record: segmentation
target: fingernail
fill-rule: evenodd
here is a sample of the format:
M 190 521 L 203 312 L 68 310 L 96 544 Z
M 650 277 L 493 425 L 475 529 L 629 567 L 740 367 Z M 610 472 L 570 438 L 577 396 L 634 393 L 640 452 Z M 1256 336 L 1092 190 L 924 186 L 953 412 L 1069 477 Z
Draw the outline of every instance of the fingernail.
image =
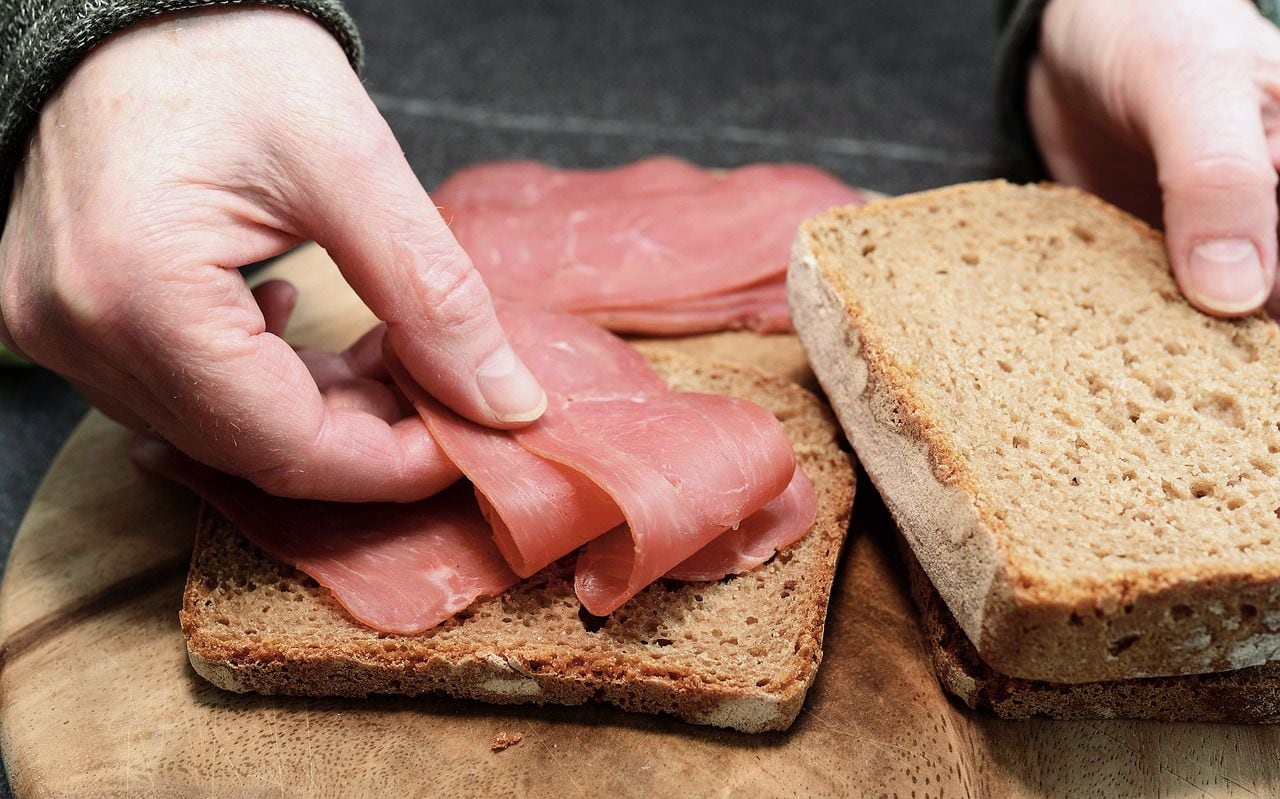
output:
M 1254 310 L 1264 302 L 1270 293 L 1270 288 L 1256 248 L 1248 239 L 1222 239 L 1203 242 L 1194 246 L 1190 253 L 1185 290 L 1189 299 L 1206 309 L 1220 314 L 1239 314 Z
M 546 395 L 532 375 L 509 347 L 505 346 L 485 360 L 476 374 L 479 390 L 498 421 L 510 423 L 531 422 L 540 417 L 547 408 Z

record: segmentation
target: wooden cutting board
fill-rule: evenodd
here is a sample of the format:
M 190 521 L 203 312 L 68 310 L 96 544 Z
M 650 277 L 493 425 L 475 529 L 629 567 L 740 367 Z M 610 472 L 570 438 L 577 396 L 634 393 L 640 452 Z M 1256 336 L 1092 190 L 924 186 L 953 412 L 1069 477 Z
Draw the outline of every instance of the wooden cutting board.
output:
M 1003 722 L 959 708 L 942 694 L 933 678 L 892 545 L 893 527 L 871 486 L 860 485 L 852 530 L 828 620 L 825 660 L 804 712 L 789 733 L 749 736 L 596 706 L 515 708 L 444 699 L 324 700 L 233 695 L 212 688 L 188 668 L 177 616 L 193 532 L 195 501 L 181 490 L 139 475 L 127 461 L 124 431 L 94 412 L 78 427 L 51 468 L 19 531 L 0 593 L 0 747 L 17 797 L 66 796 L 559 796 L 899 796 L 1280 796 L 1280 730 L 1260 727 L 1122 722 Z M 303 289 L 299 310 L 288 336 L 296 343 L 337 348 L 349 342 L 373 321 L 321 251 L 311 247 L 282 260 L 262 276 L 287 276 Z M 765 365 L 804 378 L 795 340 L 777 336 Z M 741 337 L 721 336 L 679 344 L 733 358 Z M 493 751 L 496 739 L 520 740 L 505 750 Z

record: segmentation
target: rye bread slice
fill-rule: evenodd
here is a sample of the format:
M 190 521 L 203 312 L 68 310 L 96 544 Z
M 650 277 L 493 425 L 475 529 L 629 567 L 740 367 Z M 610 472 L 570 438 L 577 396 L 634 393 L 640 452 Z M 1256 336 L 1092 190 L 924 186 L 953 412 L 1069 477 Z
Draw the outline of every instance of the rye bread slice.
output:
M 837 560 L 847 530 L 855 485 L 851 457 L 841 448 L 838 427 L 826 407 L 811 394 L 783 380 L 749 368 L 712 363 L 647 347 L 645 354 L 673 388 L 734 395 L 754 401 L 778 415 L 794 445 L 798 462 L 814 483 L 819 499 L 818 521 L 806 537 L 755 571 L 713 583 L 659 582 L 607 618 L 584 616 L 573 593 L 573 556 L 569 556 L 497 597 L 480 601 L 451 621 L 419 637 L 380 633 L 353 622 L 316 582 L 263 554 L 238 534 L 230 523 L 206 505 L 202 510 L 180 618 L 193 668 L 213 684 L 230 691 L 319 696 L 439 693 L 497 703 L 559 703 L 607 702 L 631 711 L 669 713 L 688 721 L 753 732 L 786 729 L 796 717 L 821 660 L 823 629 Z
M 959 626 L 904 541 L 898 536 L 913 597 L 920 613 L 926 646 L 941 686 L 973 709 L 983 709 L 1005 719 L 1135 719 L 1185 722 L 1280 723 L 1280 663 L 1274 662 L 1238 670 L 1205 674 L 1069 684 L 1014 678 L 996 671 L 984 662 Z
M 1160 234 L 1098 199 L 1067 188 L 990 182 L 960 186 L 834 211 L 804 223 L 795 245 L 788 280 L 793 318 L 810 360 L 851 442 L 930 579 L 985 662 L 1009 676 L 1067 683 L 1224 671 L 1262 664 L 1280 654 L 1280 335 L 1263 317 L 1228 321 L 1203 316 L 1183 300 L 1170 275 Z

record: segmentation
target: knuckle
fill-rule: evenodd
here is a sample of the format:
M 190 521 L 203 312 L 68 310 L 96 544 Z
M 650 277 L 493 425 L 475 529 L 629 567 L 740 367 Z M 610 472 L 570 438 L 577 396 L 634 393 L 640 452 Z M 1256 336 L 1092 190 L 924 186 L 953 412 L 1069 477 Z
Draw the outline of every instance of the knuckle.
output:
M 448 328 L 464 328 L 471 325 L 483 315 L 490 301 L 489 293 L 480 276 L 465 256 L 457 257 L 437 257 L 432 262 L 414 270 L 414 286 L 417 300 L 428 313 L 436 325 Z
M 6 343 L 13 344 L 18 349 L 33 355 L 36 350 L 33 346 L 40 339 L 42 324 L 40 320 L 42 315 L 34 312 L 31 303 L 7 294 L 0 304 L 1 335 L 8 339 Z
M 313 480 L 309 461 L 304 452 L 299 452 L 293 447 L 286 447 L 273 453 L 268 462 L 264 463 L 259 459 L 253 464 L 243 462 L 234 466 L 231 470 L 240 474 L 263 490 L 273 495 L 289 497 L 301 497 L 308 496 Z
M 1135 55 L 1143 61 L 1167 68 L 1181 69 L 1195 66 L 1232 65 L 1244 63 L 1248 52 L 1242 45 L 1241 20 L 1233 13 L 1210 10 L 1210 5 L 1196 1 L 1173 4 L 1156 24 L 1152 24 L 1147 10 L 1135 6 L 1123 11 L 1129 24 L 1125 27 L 1136 44 Z
M 1217 152 L 1198 156 L 1169 165 L 1161 165 L 1160 184 L 1166 191 L 1255 189 L 1261 192 L 1274 192 L 1277 185 L 1277 173 L 1269 163 L 1253 159 L 1240 152 Z
M 284 497 L 302 497 L 307 496 L 310 483 L 308 474 L 295 463 L 282 463 L 254 471 L 247 475 L 248 479 L 267 493 Z
M 127 309 L 131 303 L 133 291 L 129 278 L 131 270 L 116 260 L 90 261 L 78 259 L 60 259 L 49 265 L 46 297 L 50 318 L 59 326 L 68 332 L 79 335 L 100 335 L 132 317 Z
M 277 162 L 287 165 L 288 174 L 321 175 L 334 168 L 370 170 L 384 163 L 396 163 L 403 160 L 403 152 L 388 125 L 377 112 L 368 96 L 341 93 L 312 98 L 285 109 L 276 125 L 276 133 L 272 141 L 288 143 L 272 145 Z
M 318 472 L 323 468 L 317 455 L 327 432 L 327 416 L 322 416 L 312 424 L 309 414 L 304 413 L 306 420 L 294 419 L 302 425 L 293 429 L 265 435 L 249 436 L 258 438 L 260 445 L 246 448 L 237 446 L 228 447 L 240 461 L 233 470 L 270 494 L 286 497 L 313 497 L 317 484 Z

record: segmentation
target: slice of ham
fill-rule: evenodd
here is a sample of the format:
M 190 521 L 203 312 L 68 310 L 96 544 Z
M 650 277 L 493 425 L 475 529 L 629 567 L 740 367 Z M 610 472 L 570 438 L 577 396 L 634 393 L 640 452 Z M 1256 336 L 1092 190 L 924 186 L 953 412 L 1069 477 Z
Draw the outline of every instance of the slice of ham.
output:
M 772 280 L 762 284 L 719 295 L 672 303 L 662 307 L 640 307 L 592 310 L 582 315 L 591 321 L 616 332 L 646 335 L 684 335 L 725 330 L 751 330 L 762 333 L 788 332 L 791 326 L 784 280 Z
M 636 348 L 596 325 L 572 315 L 540 309 L 534 305 L 514 302 L 501 302 L 497 304 L 498 317 L 512 344 L 549 394 L 571 399 L 616 399 L 635 400 L 667 394 L 669 390 L 665 382 Z
M 777 420 L 765 410 L 743 400 L 717 395 L 675 393 L 639 404 L 614 401 L 571 402 L 560 412 L 516 433 L 517 441 L 538 454 L 576 469 L 591 478 L 619 504 L 627 523 L 589 542 L 579 557 L 575 587 L 580 602 L 594 615 L 606 615 L 734 525 L 756 512 L 785 489 L 795 470 L 793 451 Z
M 545 203 L 585 205 L 619 196 L 634 196 L 697 189 L 711 184 L 716 178 L 714 173 L 675 157 L 657 156 L 608 170 L 567 170 L 554 168 L 535 161 L 492 162 L 468 167 L 447 178 L 432 194 L 433 199 L 446 209 L 526 208 Z
M 516 574 L 526 577 L 624 521 L 617 504 L 586 475 L 524 449 L 510 432 L 490 429 L 461 418 L 437 402 L 411 379 L 393 353 L 387 353 L 386 363 L 390 374 L 421 415 L 438 444 L 474 485 L 484 517 L 491 523 L 496 544 Z M 553 417 L 566 399 L 618 400 L 633 403 L 669 392 L 666 385 L 637 350 L 595 325 L 572 316 L 506 303 L 498 305 L 499 317 L 510 340 L 550 396 L 549 412 Z
M 143 469 L 187 486 L 227 516 L 248 540 L 276 559 L 300 569 L 326 588 L 354 619 L 378 630 L 401 634 L 418 634 L 439 625 L 482 597 L 500 594 L 518 581 L 491 540 L 489 530 L 467 485 L 459 484 L 427 500 L 408 504 L 353 504 L 287 499 L 269 495 L 251 484 L 199 464 L 164 443 L 139 437 L 130 448 L 133 458 Z
M 684 581 L 715 581 L 729 575 L 738 574 L 762 565 L 777 552 L 802 538 L 811 527 L 817 511 L 817 498 L 812 484 L 802 469 L 797 468 L 786 490 L 736 527 L 725 532 L 667 573 L 666 578 Z
M 471 168 L 446 181 L 432 196 L 447 209 L 451 228 L 497 296 L 588 315 L 631 332 L 654 333 L 700 332 L 734 326 L 765 330 L 779 329 L 777 305 L 761 313 L 744 312 L 746 299 L 733 300 L 723 307 L 690 301 L 729 295 L 782 277 L 796 229 L 803 219 L 837 205 L 863 202 L 862 196 L 823 171 L 800 165 L 753 165 L 718 174 L 675 159 L 662 157 L 611 170 L 554 170 L 524 161 Z M 659 314 L 683 303 L 684 309 L 665 318 Z
M 782 494 L 795 473 L 794 453 L 777 419 L 752 403 L 724 396 L 671 392 L 633 347 L 580 318 L 513 304 L 500 304 L 498 314 L 511 342 L 548 393 L 548 410 L 536 424 L 511 432 L 489 431 L 444 409 L 411 381 L 391 352 L 387 357 L 388 370 L 425 419 L 433 435 L 484 498 L 500 549 L 517 572 L 530 573 L 587 543 L 578 567 L 579 598 L 590 612 L 606 615 L 659 577 Z M 610 567 L 601 571 L 599 552 L 611 553 Z M 798 522 L 807 530 L 813 521 L 812 511 Z
M 439 445 L 474 485 L 482 515 L 490 523 L 495 543 L 512 570 L 522 578 L 530 575 L 622 522 L 622 513 L 612 499 L 584 475 L 526 450 L 506 431 L 495 430 L 472 423 L 443 407 L 409 379 L 402 365 L 388 358 L 388 367 L 393 377 L 417 409 Z

